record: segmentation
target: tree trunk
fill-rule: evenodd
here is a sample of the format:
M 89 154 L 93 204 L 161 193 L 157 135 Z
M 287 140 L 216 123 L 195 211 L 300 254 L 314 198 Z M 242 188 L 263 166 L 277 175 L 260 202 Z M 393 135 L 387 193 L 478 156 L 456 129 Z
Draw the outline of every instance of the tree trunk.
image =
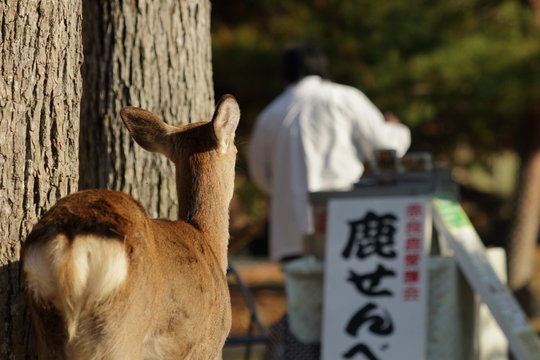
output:
M 166 121 L 173 124 L 210 120 L 213 108 L 213 89 L 211 67 L 210 4 L 208 0 L 171 0 L 153 1 L 149 0 L 131 1 L 104 0 L 84 2 L 83 34 L 85 49 L 85 62 L 83 66 L 84 91 L 81 110 L 80 161 L 80 188 L 108 188 L 127 192 L 140 200 L 152 217 L 175 217 L 177 208 L 175 177 L 170 163 L 162 157 L 151 154 L 134 145 L 120 119 L 119 112 L 121 108 L 128 105 L 142 107 L 159 115 Z
M 2 37 L 0 44 L 0 230 L 2 236 L 0 240 L 0 359 L 24 359 L 35 358 L 35 348 L 30 332 L 29 316 L 23 303 L 21 278 L 19 272 L 19 256 L 22 241 L 39 216 L 60 197 L 77 189 L 78 178 L 78 141 L 81 83 L 80 67 L 82 62 L 81 16 L 82 10 L 81 1 L 73 0 L 38 1 L 16 0 L 5 0 L 0 2 L 0 26 Z
M 520 304 L 529 316 L 535 316 L 538 311 L 532 291 L 531 284 L 533 273 L 534 256 L 537 242 L 540 222 L 540 108 L 528 113 L 523 122 L 522 135 L 518 138 L 522 139 L 521 157 L 522 161 L 519 183 L 517 189 L 516 204 L 510 231 L 510 237 L 508 247 L 508 266 L 509 284 Z

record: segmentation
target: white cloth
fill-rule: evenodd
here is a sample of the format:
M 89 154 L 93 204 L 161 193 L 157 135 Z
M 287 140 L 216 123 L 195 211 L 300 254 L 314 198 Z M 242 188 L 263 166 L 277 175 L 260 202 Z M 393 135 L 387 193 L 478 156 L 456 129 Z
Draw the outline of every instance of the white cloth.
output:
M 312 231 L 312 216 L 308 200 L 308 192 L 332 190 L 346 190 L 358 181 L 364 170 L 362 162 L 372 156 L 375 149 L 396 149 L 398 156 L 403 156 L 410 144 L 410 130 L 402 124 L 387 123 L 382 114 L 363 93 L 354 88 L 324 80 L 317 76 L 309 76 L 290 86 L 262 111 L 256 122 L 249 145 L 248 162 L 251 175 L 255 183 L 270 196 L 270 258 L 276 261 L 285 256 L 302 254 L 302 236 Z

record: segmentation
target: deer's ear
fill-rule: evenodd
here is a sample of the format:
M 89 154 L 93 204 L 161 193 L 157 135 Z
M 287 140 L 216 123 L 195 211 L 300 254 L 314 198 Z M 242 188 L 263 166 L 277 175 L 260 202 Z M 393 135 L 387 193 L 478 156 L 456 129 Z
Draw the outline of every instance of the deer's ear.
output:
M 143 109 L 132 107 L 125 107 L 120 112 L 121 117 L 125 125 L 129 131 L 133 139 L 142 147 L 146 150 L 153 152 L 160 152 L 166 155 L 167 148 L 168 136 L 171 132 L 171 126 L 166 124 L 158 117 L 152 113 Z
M 231 95 L 225 95 L 220 100 L 217 106 L 212 120 L 214 132 L 218 143 L 219 149 L 222 152 L 227 152 L 234 140 L 235 132 L 239 122 L 240 116 L 240 112 L 238 104 L 235 98 Z

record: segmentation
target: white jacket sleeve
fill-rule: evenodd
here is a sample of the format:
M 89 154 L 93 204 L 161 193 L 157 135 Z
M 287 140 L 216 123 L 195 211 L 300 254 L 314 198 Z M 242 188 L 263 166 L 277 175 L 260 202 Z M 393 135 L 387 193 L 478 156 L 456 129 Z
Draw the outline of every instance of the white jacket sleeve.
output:
M 249 144 L 247 157 L 249 170 L 252 179 L 259 188 L 266 193 L 270 195 L 272 188 L 272 178 L 271 169 L 272 171 L 271 156 L 272 152 L 268 134 L 268 129 L 265 129 L 265 123 L 263 118 L 259 117 L 256 121 L 250 140 Z
M 391 149 L 396 150 L 398 157 L 402 157 L 411 145 L 411 136 L 409 128 L 403 124 L 387 122 L 382 114 L 378 109 L 362 92 L 355 92 L 351 94 L 353 98 L 349 103 L 349 107 L 352 112 L 350 115 L 353 120 L 353 135 L 358 144 L 362 152 L 366 156 L 371 156 L 374 150 Z

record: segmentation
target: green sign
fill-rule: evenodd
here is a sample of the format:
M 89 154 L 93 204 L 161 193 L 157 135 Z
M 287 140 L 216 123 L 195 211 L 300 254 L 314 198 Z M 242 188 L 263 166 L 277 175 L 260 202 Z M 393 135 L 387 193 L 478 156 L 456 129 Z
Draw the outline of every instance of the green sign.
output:
M 470 221 L 461 206 L 453 199 L 447 196 L 443 195 L 435 195 L 433 202 L 435 208 L 441 216 L 446 225 L 450 228 L 461 228 L 465 227 L 472 226 Z

